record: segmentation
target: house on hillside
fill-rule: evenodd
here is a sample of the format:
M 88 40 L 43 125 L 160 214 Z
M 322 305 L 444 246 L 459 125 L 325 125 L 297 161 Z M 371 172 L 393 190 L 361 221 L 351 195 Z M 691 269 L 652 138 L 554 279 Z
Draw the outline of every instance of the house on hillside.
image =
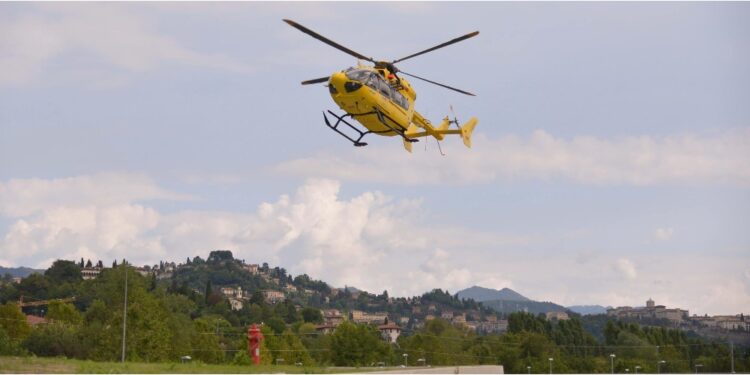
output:
M 257 264 L 243 264 L 242 268 L 247 272 L 251 274 L 252 275 L 258 275 L 259 273 L 259 265 Z
M 329 334 L 334 332 L 336 327 L 335 325 L 331 324 L 321 324 L 323 325 L 318 325 L 315 327 L 316 331 L 321 333 L 324 334 Z
M 647 319 L 664 319 L 674 323 L 681 323 L 688 318 L 688 311 L 677 308 L 669 309 L 662 305 L 655 305 L 655 302 L 650 298 L 646 303 L 646 307 L 636 307 L 624 306 L 615 308 L 607 309 L 607 315 L 610 316 L 620 318 Z
M 81 275 L 84 281 L 85 280 L 89 280 L 94 279 L 99 276 L 101 272 L 101 268 L 97 267 L 84 267 L 81 271 Z
M 41 324 L 45 324 L 48 322 L 45 318 L 32 315 L 26 315 L 26 317 L 27 323 L 31 326 L 35 326 Z
M 399 336 L 401 332 L 401 328 L 397 325 L 391 322 L 387 322 L 387 318 L 385 324 L 378 326 L 380 332 L 383 339 L 390 343 L 396 343 Z
M 559 321 L 564 320 L 569 320 L 569 316 L 566 312 L 554 311 L 549 311 L 551 312 L 546 312 L 545 317 L 546 315 L 546 320 L 555 320 Z
M 460 313 L 462 314 L 454 314 L 452 319 L 451 320 L 452 323 L 455 324 L 465 324 L 466 322 L 466 314 Z
M 245 298 L 245 292 L 243 291 L 241 286 L 237 286 L 236 288 L 232 287 L 222 287 L 220 290 L 223 295 L 229 298 L 241 299 Z
M 228 299 L 229 303 L 230 303 L 231 309 L 237 311 L 242 309 L 243 307 L 243 302 L 239 299 L 233 297 Z
M 266 301 L 267 302 L 273 304 L 284 301 L 285 300 L 285 296 L 283 292 L 274 290 L 263 290 L 262 292 Z
M 340 324 L 344 321 L 344 317 L 339 310 L 335 309 L 326 309 L 321 311 L 325 324 L 328 325 L 338 326 Z
M 384 324 L 387 320 L 387 313 L 383 312 L 369 313 L 358 310 L 353 310 L 350 314 L 351 320 L 356 323 L 379 324 Z
M 148 277 L 152 273 L 149 265 L 144 267 L 139 267 L 135 268 L 136 272 L 140 274 L 140 275 L 144 277 Z

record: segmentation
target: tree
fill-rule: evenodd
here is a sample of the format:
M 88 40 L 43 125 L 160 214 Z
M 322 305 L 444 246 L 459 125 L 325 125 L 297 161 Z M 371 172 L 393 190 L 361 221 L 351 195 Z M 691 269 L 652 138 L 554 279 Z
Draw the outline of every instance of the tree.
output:
M 38 356 L 63 356 L 73 358 L 84 358 L 84 349 L 78 339 L 76 330 L 72 327 L 57 323 L 41 325 L 32 330 L 30 334 L 23 342 L 23 347 Z
M 214 250 L 216 251 L 211 251 L 207 260 L 207 263 L 214 264 L 219 263 L 225 261 L 230 261 L 234 260 L 232 252 L 228 250 Z
M 75 307 L 75 306 L 69 303 L 65 303 L 58 301 L 53 301 L 49 303 L 48 310 L 46 317 L 49 320 L 66 323 L 74 325 L 80 324 L 83 320 L 82 316 Z
M 213 292 L 212 284 L 210 279 L 209 279 L 206 284 L 204 295 L 205 297 L 205 304 L 208 305 L 209 303 L 209 298 Z
M 0 306 L 0 329 L 4 330 L 10 338 L 12 340 L 21 340 L 29 334 L 30 329 L 25 316 L 17 304 L 10 302 Z
M 220 330 L 232 327 L 225 319 L 217 316 L 205 316 L 194 320 L 195 333 L 192 340 L 192 346 L 194 350 L 194 354 L 195 358 L 207 363 L 220 363 L 226 358 L 220 346 L 219 336 L 217 334 Z
M 157 282 L 156 275 L 153 271 L 150 276 L 150 282 L 149 291 L 153 291 L 155 290 L 157 286 Z
M 81 268 L 72 261 L 64 260 L 56 260 L 49 269 L 44 272 L 44 275 L 51 281 L 57 284 L 66 282 L 70 283 L 77 282 L 82 280 L 81 273 Z
M 286 329 L 286 324 L 283 319 L 277 316 L 272 317 L 266 321 L 266 325 L 268 325 L 276 334 L 280 334 L 284 332 Z
M 14 340 L 12 340 L 4 330 L 0 326 L 0 355 L 17 355 L 22 354 L 21 349 Z
M 92 268 L 93 266 L 93 265 L 90 259 L 88 259 L 86 263 L 86 266 L 84 267 L 88 268 Z
M 102 273 L 92 284 L 93 292 L 91 298 L 95 301 L 86 313 L 87 326 L 92 328 L 86 332 L 97 339 L 96 345 L 92 347 L 90 358 L 100 360 L 114 360 L 120 358 L 122 334 L 122 311 L 124 299 L 125 272 L 128 272 L 128 293 L 126 347 L 126 359 L 136 361 L 161 361 L 172 358 L 170 348 L 172 333 L 168 325 L 169 313 L 155 295 L 147 291 L 147 280 L 128 266 L 122 266 Z M 102 303 L 96 302 L 97 298 Z
M 321 311 L 317 309 L 309 307 L 304 307 L 301 312 L 304 322 L 311 323 L 323 323 L 323 317 Z
M 43 300 L 48 298 L 51 290 L 52 289 L 49 281 L 43 274 L 33 273 L 22 280 L 18 286 L 18 290 L 25 296 L 31 296 L 35 299 Z
M 257 291 L 254 291 L 249 301 L 251 304 L 255 304 L 259 306 L 261 306 L 265 304 L 265 298 L 263 294 L 260 290 L 255 290 Z
M 390 348 L 381 338 L 379 333 L 375 327 L 363 324 L 360 325 L 349 322 L 344 322 L 338 326 L 331 336 L 331 353 L 334 364 L 338 366 L 365 366 L 381 360 L 389 356 Z

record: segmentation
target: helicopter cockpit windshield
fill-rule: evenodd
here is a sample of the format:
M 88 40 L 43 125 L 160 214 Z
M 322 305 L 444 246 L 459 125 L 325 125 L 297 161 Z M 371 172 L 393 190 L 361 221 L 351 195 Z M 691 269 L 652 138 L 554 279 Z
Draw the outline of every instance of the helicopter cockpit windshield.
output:
M 345 72 L 347 78 L 357 81 L 379 92 L 403 108 L 407 110 L 409 105 L 406 98 L 389 84 L 385 80 L 382 76 L 370 70 L 358 69 L 351 68 Z
M 346 71 L 346 74 L 347 78 L 364 83 L 368 80 L 373 73 L 372 72 L 367 70 L 350 68 L 350 69 Z

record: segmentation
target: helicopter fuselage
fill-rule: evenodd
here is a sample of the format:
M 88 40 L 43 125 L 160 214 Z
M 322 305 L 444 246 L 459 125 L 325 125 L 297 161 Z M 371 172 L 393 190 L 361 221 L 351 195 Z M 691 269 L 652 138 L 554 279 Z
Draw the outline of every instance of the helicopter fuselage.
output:
M 417 96 L 410 84 L 403 78 L 393 78 L 390 82 L 385 78 L 390 75 L 388 71 L 380 71 L 372 68 L 362 66 L 337 72 L 332 74 L 328 83 L 331 96 L 338 106 L 353 117 L 370 131 L 377 134 L 387 136 L 394 136 L 399 135 L 394 129 L 404 132 L 408 129 L 414 118 L 414 102 Z

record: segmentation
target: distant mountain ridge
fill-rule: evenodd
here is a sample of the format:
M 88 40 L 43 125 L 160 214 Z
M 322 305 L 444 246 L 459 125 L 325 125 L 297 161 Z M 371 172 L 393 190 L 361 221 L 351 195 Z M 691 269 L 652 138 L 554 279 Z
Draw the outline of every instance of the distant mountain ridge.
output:
M 13 277 L 20 277 L 24 278 L 28 276 L 33 273 L 44 273 L 45 270 L 34 269 L 27 267 L 22 267 L 8 268 L 0 266 L 0 277 L 4 276 L 6 273 L 9 274 Z
M 458 294 L 459 298 L 468 299 L 473 299 L 478 302 L 499 300 L 508 301 L 531 301 L 530 299 L 508 288 L 504 288 L 500 290 L 491 289 L 478 286 L 472 286 L 472 287 L 459 291 Z
M 501 313 L 508 314 L 515 312 L 522 311 L 534 314 L 553 312 L 565 312 L 567 309 L 563 306 L 550 302 L 541 302 L 532 300 L 508 288 L 498 290 L 476 286 L 471 287 L 457 292 L 459 298 L 466 299 L 470 298 Z

